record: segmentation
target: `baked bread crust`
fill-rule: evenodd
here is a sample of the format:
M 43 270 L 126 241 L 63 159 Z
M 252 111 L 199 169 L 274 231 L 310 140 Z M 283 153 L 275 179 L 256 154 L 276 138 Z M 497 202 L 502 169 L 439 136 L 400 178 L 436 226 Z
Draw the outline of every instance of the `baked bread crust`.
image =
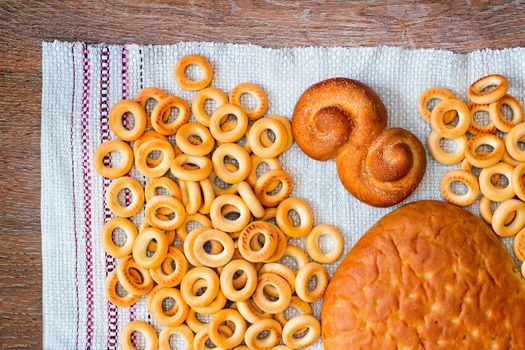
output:
M 447 203 L 435 201 L 421 201 L 405 205 L 382 218 L 357 242 L 336 271 L 326 292 L 322 309 L 322 339 L 325 350 L 366 349 L 525 349 L 525 281 L 502 243 L 484 222 L 466 211 Z

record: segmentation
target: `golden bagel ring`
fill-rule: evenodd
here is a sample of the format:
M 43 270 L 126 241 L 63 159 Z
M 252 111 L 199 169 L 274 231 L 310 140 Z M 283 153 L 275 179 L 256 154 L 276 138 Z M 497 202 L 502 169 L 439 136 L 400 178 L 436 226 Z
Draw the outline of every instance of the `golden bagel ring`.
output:
M 339 259 L 343 252 L 344 246 L 344 240 L 339 230 L 333 226 L 325 224 L 320 224 L 322 225 L 315 226 L 307 236 L 306 241 L 306 248 L 311 258 L 316 262 L 324 264 L 329 264 L 333 263 Z M 325 253 L 319 248 L 319 238 L 323 235 L 329 236 L 334 245 L 332 249 Z
M 216 197 L 212 204 L 210 210 L 210 216 L 213 227 L 224 232 L 234 232 L 241 231 L 250 222 L 251 216 L 249 209 L 240 197 L 232 194 L 226 194 Z M 222 215 L 222 208 L 228 204 L 234 206 L 239 214 L 238 218 L 234 220 L 231 220 Z
M 202 265 L 198 259 L 194 256 L 193 251 L 194 243 L 199 234 L 203 232 L 208 230 L 208 228 L 204 227 L 199 227 L 195 229 L 188 233 L 183 242 L 183 246 L 184 254 L 189 263 L 194 266 L 202 266 Z
M 204 156 L 211 152 L 215 145 L 215 141 L 210 132 L 206 127 L 198 123 L 187 123 L 180 127 L 176 134 L 176 143 L 182 152 L 191 156 Z M 192 137 L 196 137 L 200 138 L 200 143 L 194 143 Z
M 439 136 L 437 132 L 433 131 L 429 134 L 428 141 L 428 147 L 431 154 L 434 159 L 440 163 L 446 165 L 451 165 L 459 162 L 463 160 L 465 156 L 464 154 L 468 139 L 466 135 L 464 135 L 451 139 L 447 139 L 454 141 L 456 146 L 454 151 L 450 152 L 444 151 L 441 147 L 440 142 L 443 137 Z
M 489 104 L 498 100 L 505 96 L 509 86 L 508 80 L 504 76 L 497 74 L 491 74 L 479 79 L 472 84 L 470 86 L 467 91 L 467 95 L 470 100 L 475 103 L 480 104 Z M 484 93 L 483 90 L 492 86 L 496 86 L 494 89 Z
M 216 175 L 214 171 L 212 171 L 209 177 L 209 179 L 213 187 L 215 195 L 218 196 L 224 194 L 233 194 L 237 193 L 237 184 L 231 184 L 223 181 Z M 233 163 L 224 163 L 226 169 L 232 172 L 239 170 Z
M 112 132 L 120 139 L 124 141 L 133 141 L 139 138 L 144 133 L 146 126 L 146 113 L 143 107 L 138 102 L 131 100 L 121 100 L 112 107 L 109 114 L 109 126 Z M 132 113 L 134 120 L 134 126 L 129 130 L 124 127 L 122 118 L 126 112 Z
M 468 206 L 476 201 L 479 191 L 479 186 L 477 177 L 470 172 L 465 170 L 453 170 L 444 175 L 440 182 L 440 191 L 443 198 L 450 203 L 460 206 Z M 462 182 L 469 190 L 464 194 L 457 194 L 452 191 L 451 186 L 452 182 Z
M 190 114 L 190 108 L 187 102 L 183 99 L 177 96 L 168 96 L 159 101 L 151 113 L 151 119 L 154 130 L 163 135 L 174 135 L 182 125 L 183 125 L 189 120 Z M 178 114 L 175 120 L 171 122 L 165 121 L 165 115 L 169 112 L 171 108 L 178 108 Z
M 192 110 L 195 117 L 198 122 L 208 127 L 210 120 L 211 116 L 207 114 L 204 107 L 206 100 L 211 99 L 217 104 L 217 108 L 227 103 L 228 103 L 228 97 L 220 90 L 213 87 L 209 87 L 202 90 L 198 91 L 194 98 L 192 102 Z
M 505 95 L 504 97 L 494 102 L 489 105 L 491 119 L 494 124 L 498 130 L 505 132 L 509 131 L 516 125 L 523 122 L 523 109 L 519 101 L 514 97 L 510 95 Z M 512 120 L 507 120 L 501 110 L 502 105 L 507 105 L 512 111 Z
M 124 296 L 120 296 L 117 292 L 117 283 L 119 283 L 116 268 L 107 275 L 105 283 L 104 288 L 106 299 L 114 305 L 120 307 L 128 307 L 132 305 L 138 301 L 140 297 L 133 294 L 126 290 L 127 294 Z
M 127 324 L 123 329 L 120 335 L 120 343 L 123 350 L 134 350 L 136 349 L 132 342 L 131 337 L 134 332 L 140 332 L 146 340 L 146 344 L 143 350 L 156 350 L 158 347 L 158 341 L 157 334 L 154 328 L 146 322 L 138 320 L 134 320 Z
M 490 225 L 492 222 L 493 214 L 491 210 L 491 200 L 484 196 L 483 197 L 482 195 L 479 203 L 479 207 L 480 213 L 485 222 Z
M 299 270 L 307 264 L 309 263 L 309 259 L 306 253 L 300 248 L 296 246 L 292 245 L 288 245 L 285 250 L 283 257 L 289 257 L 293 259 L 296 263 L 297 267 L 297 271 Z
M 196 214 L 191 214 L 186 216 L 184 223 L 176 230 L 178 236 L 181 242 L 184 242 L 187 236 L 192 230 L 188 233 L 187 225 L 191 222 L 193 222 L 199 224 L 200 226 L 199 228 L 203 227 L 206 228 L 211 228 L 212 224 L 210 220 L 207 216 L 204 215 L 199 213 L 194 213 Z
M 262 218 L 265 214 L 265 210 L 258 198 L 256 196 L 248 182 L 244 181 L 239 183 L 237 188 L 240 196 L 248 207 L 251 212 L 255 218 Z
M 214 268 L 226 265 L 231 259 L 234 253 L 234 248 L 235 250 L 233 239 L 227 234 L 219 230 L 209 229 L 196 236 L 193 247 L 193 254 L 198 261 L 203 265 L 209 267 L 214 267 Z M 217 254 L 209 253 L 205 250 L 205 244 L 210 241 L 216 241 L 223 247 L 222 251 Z
M 259 275 L 258 280 L 257 287 L 252 297 L 255 304 L 262 310 L 272 314 L 276 314 L 284 311 L 290 303 L 292 295 L 291 289 L 287 281 L 279 275 L 271 273 L 264 273 Z M 268 287 L 274 289 L 277 300 L 269 300 L 265 294 L 265 288 Z M 297 288 L 297 280 L 296 282 L 296 290 Z
M 213 170 L 218 177 L 226 183 L 236 184 L 247 178 L 251 169 L 251 161 L 250 156 L 243 147 L 233 143 L 226 143 L 219 146 L 214 152 L 212 156 Z M 225 160 L 227 156 L 234 159 L 238 162 L 238 169 L 234 171 L 230 171 L 226 166 Z
M 288 143 L 288 136 L 286 128 L 282 122 L 276 119 L 268 118 L 263 118 L 256 121 L 251 127 L 247 135 L 247 141 L 253 153 L 262 158 L 275 158 L 287 149 Z M 262 135 L 266 133 L 267 130 L 271 130 L 275 136 L 274 142 L 267 147 L 262 144 L 261 139 Z
M 132 256 L 127 257 L 122 259 L 117 266 L 117 273 L 118 279 L 121 285 L 129 292 L 135 295 L 140 296 L 145 294 L 149 292 L 154 286 L 154 282 L 150 275 L 149 270 L 142 267 L 135 262 Z M 131 275 L 130 271 L 134 271 L 135 270 L 141 275 L 141 279 L 142 280 L 138 281 Z
M 153 226 L 161 229 L 167 231 L 176 229 L 184 223 L 186 216 L 185 209 L 181 201 L 174 197 L 165 195 L 160 195 L 152 198 L 146 205 L 145 212 L 145 216 L 149 223 Z M 160 208 L 168 208 L 175 217 L 170 220 L 163 220 L 158 216 L 157 211 Z
M 186 181 L 199 181 L 203 180 L 209 176 L 213 168 L 212 163 L 208 157 L 204 156 L 193 156 L 185 154 L 180 154 L 182 155 L 177 156 L 171 164 L 171 173 L 177 178 Z M 186 164 L 191 164 L 196 166 L 198 168 L 192 169 L 185 168 Z
M 252 164 L 250 173 L 246 181 L 251 185 L 249 186 L 255 187 L 257 179 L 259 178 L 259 175 L 257 174 L 259 166 L 262 164 L 266 164 L 269 169 L 269 171 L 274 170 L 282 170 L 280 161 L 276 158 L 261 158 L 255 155 L 251 155 Z M 278 184 L 275 184 L 275 186 L 267 188 L 270 192 L 277 188 Z
M 253 294 L 257 286 L 257 272 L 252 263 L 242 259 L 235 259 L 226 264 L 222 270 L 220 276 L 220 283 L 221 289 L 227 299 L 237 302 L 240 301 L 244 301 L 250 298 Z M 234 276 L 238 271 L 242 271 L 244 276 L 246 277 L 246 281 L 242 287 L 243 288 L 236 288 L 234 281 L 235 281 Z
M 164 189 L 168 194 L 180 200 L 182 199 L 181 192 L 179 187 L 176 182 L 171 179 L 167 177 L 160 177 L 156 178 L 152 178 L 146 183 L 145 188 L 145 196 L 146 202 L 150 201 L 153 197 L 157 196 L 157 189 L 160 188 Z M 159 214 L 168 215 L 172 212 L 165 208 L 159 208 L 158 211 Z
M 480 168 L 484 168 L 492 166 L 499 162 L 503 157 L 505 150 L 505 146 L 502 140 L 498 136 L 490 134 L 479 134 L 471 138 L 467 143 L 464 155 L 468 162 L 474 166 Z M 478 152 L 477 148 L 483 145 L 488 145 L 493 147 L 493 150 L 489 152 Z
M 208 323 L 202 322 L 196 315 L 197 313 L 191 308 L 190 307 L 188 315 L 186 319 L 186 323 L 191 329 L 194 333 L 197 333 L 204 328 L 208 327 Z
M 169 142 L 166 136 L 160 134 L 153 130 L 146 130 L 143 135 L 133 142 L 133 153 L 135 158 L 137 158 L 138 150 L 145 142 L 154 139 L 160 139 Z M 148 157 L 146 162 L 148 166 L 153 167 L 159 165 L 162 160 L 163 155 L 161 152 L 158 158 L 154 158 Z
M 431 119 L 431 113 L 432 111 L 428 109 L 428 103 L 432 100 L 436 100 L 457 99 L 454 93 L 447 89 L 442 87 L 432 87 L 422 92 L 418 98 L 417 104 L 417 108 L 420 115 L 424 120 L 430 123 Z M 445 122 L 449 123 L 455 118 L 456 114 L 455 112 L 449 112 L 446 117 Z
M 151 119 L 146 110 L 148 101 L 153 99 L 157 103 L 162 99 L 168 96 L 168 94 L 162 90 L 158 88 L 154 87 L 147 87 L 143 89 L 136 95 L 135 100 L 137 102 L 142 106 L 146 113 L 146 127 L 151 128 L 152 126 Z M 169 114 L 165 116 L 165 121 L 169 116 Z
M 520 123 L 512 128 L 505 137 L 505 141 L 506 149 L 510 156 L 514 159 L 521 162 L 525 162 L 525 151 L 520 149 L 518 144 L 525 136 L 525 123 Z
M 115 178 L 120 177 L 128 173 L 132 169 L 134 159 L 132 150 L 127 143 L 119 140 L 112 140 L 101 144 L 96 150 L 93 156 L 93 167 L 100 175 L 106 178 Z M 104 163 L 104 157 L 112 152 L 119 152 L 122 158 L 118 164 L 106 166 Z
M 199 181 L 199 183 L 201 190 L 203 202 L 199 210 L 199 213 L 204 214 L 208 214 L 210 213 L 211 205 L 213 201 L 215 198 L 215 194 L 213 186 L 209 178 L 208 176 L 208 178 L 203 180 Z
M 448 138 L 456 138 L 465 134 L 470 126 L 470 111 L 465 103 L 461 101 L 453 99 L 448 99 L 442 101 L 435 106 L 431 114 L 431 123 L 433 128 L 440 136 Z M 459 119 L 457 126 L 451 126 L 450 124 L 446 124 L 444 119 L 448 111 L 456 111 Z
M 499 207 L 495 211 L 493 215 L 492 223 L 492 227 L 494 231 L 498 236 L 503 237 L 510 237 L 516 235 L 525 225 L 525 204 L 523 201 L 515 199 L 510 199 L 501 203 Z M 508 224 L 505 223 L 508 217 L 515 212 L 515 218 Z
M 275 346 L 278 345 L 281 339 L 282 331 L 282 327 L 276 320 L 272 319 L 264 319 L 254 323 L 247 328 L 245 335 L 245 342 L 247 346 L 251 349 L 270 349 Z M 262 339 L 259 335 L 266 332 L 269 334 Z
M 144 176 L 150 178 L 162 177 L 168 170 L 172 161 L 175 157 L 175 152 L 170 142 L 159 138 L 153 138 L 146 141 L 137 149 L 135 165 L 136 165 L 138 171 Z M 161 157 L 157 158 L 160 161 L 153 163 L 150 162 L 149 154 L 154 151 L 158 151 L 162 153 Z
M 290 287 L 292 294 L 295 292 L 295 283 L 296 275 L 294 271 L 286 265 L 277 263 L 267 263 L 262 266 L 258 272 L 260 274 L 268 273 L 272 273 L 277 275 L 285 279 Z M 277 295 L 272 288 L 265 291 L 268 295 L 277 297 Z
M 303 301 L 311 303 L 316 301 L 323 297 L 325 291 L 328 286 L 329 278 L 326 269 L 318 263 L 313 262 L 305 265 L 299 269 L 296 276 L 295 285 L 296 293 Z M 312 290 L 309 289 L 309 280 L 315 276 L 317 279 L 316 287 Z
M 117 216 L 127 218 L 139 213 L 143 206 L 144 202 L 144 192 L 141 184 L 135 178 L 128 176 L 115 179 L 108 187 L 106 194 L 106 201 L 108 209 Z M 128 205 L 121 205 L 118 197 L 120 192 L 126 189 L 130 190 L 132 197 L 132 202 Z
M 261 175 L 257 180 L 254 190 L 257 197 L 265 207 L 273 207 L 279 205 L 283 201 L 288 198 L 292 191 L 292 180 L 289 174 L 282 170 L 271 170 Z M 278 181 L 282 186 L 278 193 L 270 194 L 272 188 L 276 189 L 274 183 Z
M 310 206 L 303 200 L 297 197 L 292 197 L 286 199 L 279 204 L 276 214 L 276 221 L 279 228 L 288 236 L 294 238 L 305 236 L 312 230 L 313 224 L 313 215 Z M 290 210 L 295 210 L 300 220 L 299 226 L 295 226 L 289 215 Z
M 194 333 L 192 331 L 188 326 L 183 324 L 175 327 L 164 327 L 161 331 L 159 335 L 159 350 L 171 350 L 172 348 L 170 344 L 170 339 L 172 335 L 178 335 L 184 342 L 184 346 L 183 350 L 193 350 Z
M 161 325 L 165 327 L 175 327 L 181 325 L 185 320 L 189 311 L 188 306 L 183 299 L 180 291 L 176 288 L 167 287 L 169 288 L 160 288 L 153 296 L 150 301 L 148 310 L 154 319 Z M 163 309 L 163 301 L 168 298 L 175 300 L 174 314 L 167 315 Z
M 523 177 L 525 174 L 525 163 L 521 163 L 521 164 L 517 166 L 513 169 L 511 181 L 513 190 L 516 195 L 519 198 L 523 201 L 525 201 L 525 186 L 523 182 Z
M 245 319 L 240 314 L 237 310 L 229 309 L 225 309 L 216 313 L 208 324 L 209 334 L 210 339 L 215 345 L 226 349 L 230 349 L 238 345 L 243 341 L 245 332 L 247 327 Z M 219 331 L 219 326 L 226 322 L 230 322 L 234 324 L 234 331 L 232 335 L 228 337 L 221 335 Z
M 502 161 L 511 165 L 515 167 L 521 164 L 523 162 L 518 161 L 511 157 L 506 148 L 504 155 L 502 159 Z M 504 140 L 505 142 L 505 139 Z
M 219 291 L 219 278 L 215 272 L 215 271 L 208 267 L 198 266 L 200 267 L 195 267 L 187 272 L 182 281 L 180 289 L 183 297 L 187 304 L 192 307 L 199 307 L 208 305 L 216 298 Z M 205 291 L 200 295 L 196 295 L 193 291 L 193 285 L 200 280 L 204 280 L 206 283 L 205 287 L 206 287 Z
M 268 108 L 268 100 L 266 95 L 263 89 L 259 86 L 255 84 L 246 82 L 238 85 L 231 90 L 229 96 L 229 102 L 241 106 L 245 110 L 248 117 L 250 121 L 256 120 L 262 117 L 266 112 Z M 253 96 L 256 100 L 257 104 L 256 108 L 249 110 L 241 105 L 241 96 L 244 94 L 249 94 Z
M 493 201 L 502 201 L 513 198 L 515 195 L 513 188 L 512 178 L 513 172 L 513 167 L 506 163 L 500 162 L 488 168 L 482 169 L 479 176 L 479 186 L 484 196 Z M 498 174 L 504 176 L 509 180 L 507 186 L 503 187 L 494 184 L 491 180 L 493 176 Z
M 251 262 L 262 262 L 272 257 L 277 247 L 278 241 L 278 235 L 270 223 L 262 221 L 253 221 L 246 226 L 241 232 L 238 239 L 238 247 L 239 251 L 244 258 L 245 259 Z M 252 249 L 251 242 L 258 239 L 259 235 L 264 236 L 264 244 L 257 250 Z
M 150 269 L 150 273 L 154 281 L 161 287 L 174 287 L 180 284 L 188 269 L 188 263 L 184 254 L 182 251 L 171 246 L 168 249 L 165 259 L 157 268 Z M 171 267 L 174 262 L 175 264 L 175 268 Z
M 168 251 L 168 243 L 165 234 L 159 229 L 152 227 L 148 227 L 138 235 L 133 246 L 132 253 L 135 262 L 140 266 L 147 269 L 153 269 L 161 265 L 165 258 Z M 148 254 L 148 247 L 151 242 L 156 242 L 156 249 L 150 257 Z
M 195 306 L 192 307 L 197 313 L 205 315 L 212 315 L 218 312 L 224 308 L 227 302 L 227 300 L 222 291 L 219 288 L 219 291 L 215 299 L 210 303 L 208 305 L 199 307 Z M 206 286 L 204 284 L 202 287 L 197 289 L 198 290 Z
M 245 135 L 248 128 L 248 117 L 245 111 L 238 105 L 228 103 L 221 106 L 216 109 L 211 116 L 209 125 L 210 131 L 214 138 L 220 143 L 224 143 L 235 142 L 242 138 Z M 232 128 L 227 130 L 224 130 L 220 127 L 229 115 L 234 115 L 236 122 Z
M 137 228 L 134 223 L 127 219 L 117 217 L 109 220 L 103 227 L 101 236 L 101 240 L 104 250 L 110 255 L 115 258 L 122 258 L 131 254 L 133 245 L 138 234 Z M 122 245 L 117 245 L 113 240 L 113 233 L 116 228 L 120 228 L 125 233 L 126 237 L 125 243 Z
M 321 326 L 318 320 L 313 315 L 301 315 L 294 317 L 287 322 L 283 328 L 283 342 L 288 346 L 294 348 L 305 348 L 311 345 L 317 341 L 321 332 Z M 308 331 L 304 336 L 297 337 L 297 334 L 303 333 L 307 327 Z
M 245 301 L 236 302 L 238 310 L 241 314 L 248 322 L 252 323 L 256 323 L 264 319 L 272 319 L 273 315 L 262 310 L 253 302 L 251 298 Z
M 279 261 L 284 255 L 286 249 L 288 245 L 288 237 L 275 225 L 269 222 L 268 223 L 270 224 L 277 234 L 277 246 L 274 252 L 275 253 L 263 262 L 267 263 L 271 263 Z M 261 236 L 260 234 L 258 238 L 262 237 Z
M 185 208 L 187 214 L 191 215 L 195 214 L 200 210 L 202 198 L 201 193 L 201 188 L 199 182 L 189 181 L 185 181 L 179 178 L 179 184 L 181 191 L 182 198 L 182 202 Z
M 312 310 L 309 304 L 298 297 L 297 296 L 293 296 L 287 310 L 291 308 L 297 310 L 300 316 L 301 315 L 312 315 Z M 275 315 L 274 319 L 278 321 L 283 328 L 288 321 L 288 320 L 285 315 L 285 311 Z
M 210 63 L 204 56 L 198 55 L 185 55 L 178 60 L 175 66 L 174 72 L 174 76 L 177 83 L 181 88 L 185 90 L 196 91 L 201 90 L 205 88 L 211 83 L 213 75 L 213 71 L 212 67 Z M 185 73 L 186 69 L 189 65 L 195 65 L 199 66 L 202 71 L 202 78 L 198 80 L 191 80 L 187 78 Z
M 213 343 L 209 337 L 209 331 L 208 327 L 206 327 L 197 332 L 194 337 L 193 348 L 195 350 L 226 350 L 226 349 L 219 347 L 218 347 L 214 344 Z M 207 344 L 211 343 L 211 347 Z
M 290 148 L 292 146 L 293 142 L 293 133 L 291 124 L 290 120 L 282 116 L 278 115 L 270 115 L 266 118 L 273 119 L 274 119 L 282 123 L 286 130 L 287 136 L 287 145 L 285 149 L 286 150 Z M 269 146 L 274 142 L 269 138 L 268 133 L 262 133 L 261 137 L 261 141 L 264 146 L 267 147 Z
M 496 126 L 494 124 L 489 105 L 485 104 L 472 104 L 472 103 L 467 106 L 469 107 L 471 120 L 468 132 L 473 135 L 484 134 L 495 134 L 497 130 Z M 482 111 L 489 113 L 489 123 L 486 125 L 482 125 L 478 124 L 475 120 L 475 114 Z
M 519 261 L 524 262 L 525 260 L 525 228 L 520 230 L 514 238 L 513 243 L 513 250 L 516 257 Z

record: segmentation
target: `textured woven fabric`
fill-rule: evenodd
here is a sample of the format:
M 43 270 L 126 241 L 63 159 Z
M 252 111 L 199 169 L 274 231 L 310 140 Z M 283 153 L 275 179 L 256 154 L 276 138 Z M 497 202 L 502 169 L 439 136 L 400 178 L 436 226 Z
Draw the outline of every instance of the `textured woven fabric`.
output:
M 42 225 L 44 340 L 44 349 L 119 349 L 117 337 L 123 326 L 132 319 L 146 320 L 157 326 L 149 316 L 143 300 L 130 309 L 116 309 L 105 300 L 103 286 L 106 275 L 115 265 L 115 261 L 104 253 L 98 238 L 103 224 L 111 215 L 104 204 L 104 194 L 109 182 L 94 172 L 91 163 L 93 152 L 102 141 L 114 138 L 109 131 L 107 118 L 110 106 L 122 98 L 133 98 L 142 87 L 157 86 L 191 101 L 195 93 L 179 90 L 172 73 L 176 60 L 184 54 L 199 53 L 209 58 L 215 70 L 212 85 L 227 92 L 239 82 L 253 81 L 264 88 L 269 98 L 269 113 L 290 117 L 296 100 L 307 87 L 318 81 L 335 76 L 350 77 L 364 82 L 376 90 L 386 105 L 389 115 L 388 125 L 406 128 L 425 141 L 431 128 L 418 116 L 415 103 L 420 92 L 431 86 L 446 86 L 463 99 L 469 83 L 486 74 L 500 73 L 510 78 L 511 94 L 523 100 L 525 93 L 525 49 L 512 49 L 500 51 L 485 50 L 463 55 L 433 50 L 406 50 L 388 47 L 370 48 L 308 48 L 270 49 L 247 45 L 203 43 L 181 43 L 167 46 L 105 45 L 55 42 L 43 44 L 42 151 Z M 338 180 L 333 161 L 317 162 L 307 158 L 295 145 L 281 157 L 283 168 L 293 176 L 295 195 L 305 198 L 312 206 L 316 223 L 326 223 L 338 226 L 345 236 L 345 252 L 349 249 L 370 226 L 393 208 L 379 209 L 362 204 L 347 193 Z M 438 188 L 440 177 L 451 168 L 438 164 L 427 154 L 429 162 L 425 177 L 416 191 L 406 202 L 421 199 L 440 199 Z M 312 349 L 322 349 L 319 341 Z M 314 309 L 318 315 L 320 306 L 319 302 Z M 337 264 L 327 268 L 333 273 Z M 477 206 L 468 209 L 477 214 Z

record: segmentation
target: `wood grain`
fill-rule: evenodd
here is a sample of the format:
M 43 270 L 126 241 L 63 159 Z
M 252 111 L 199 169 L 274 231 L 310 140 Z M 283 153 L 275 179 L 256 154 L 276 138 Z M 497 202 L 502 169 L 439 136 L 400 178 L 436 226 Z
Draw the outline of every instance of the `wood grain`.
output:
M 363 1 L 351 2 L 299 1 L 196 1 L 182 2 L 160 1 L 71 1 L 57 0 L 41 1 L 7 0 L 0 3 L 0 239 L 0 349 L 41 349 L 42 323 L 41 305 L 40 208 L 40 146 L 41 42 L 45 40 L 58 40 L 119 43 L 172 43 L 180 40 L 249 43 L 275 47 L 320 45 L 325 46 L 362 46 L 391 45 L 412 48 L 437 48 L 465 52 L 487 47 L 494 48 L 525 46 L 525 3 L 521 1 L 490 2 L 470 1 L 465 2 Z

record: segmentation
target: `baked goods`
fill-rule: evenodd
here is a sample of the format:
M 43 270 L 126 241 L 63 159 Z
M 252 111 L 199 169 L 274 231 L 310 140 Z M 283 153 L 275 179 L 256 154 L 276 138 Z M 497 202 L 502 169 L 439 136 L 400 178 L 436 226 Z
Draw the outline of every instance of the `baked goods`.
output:
M 322 315 L 322 337 L 325 350 L 410 348 L 517 349 L 525 348 L 525 281 L 520 275 L 503 245 L 482 221 L 466 211 L 446 203 L 431 201 L 422 201 L 405 205 L 382 218 L 357 242 L 337 270 L 325 294 Z
M 380 207 L 387 207 L 398 203 L 409 196 L 416 188 L 423 176 L 426 165 L 425 151 L 420 141 L 412 133 L 400 128 L 385 129 L 387 122 L 387 112 L 379 97 L 371 88 L 359 82 L 345 78 L 333 78 L 315 84 L 306 90 L 296 103 L 292 120 L 292 127 L 295 140 L 304 153 L 313 159 L 320 160 L 336 159 L 337 171 L 342 184 L 350 193 L 365 203 Z

